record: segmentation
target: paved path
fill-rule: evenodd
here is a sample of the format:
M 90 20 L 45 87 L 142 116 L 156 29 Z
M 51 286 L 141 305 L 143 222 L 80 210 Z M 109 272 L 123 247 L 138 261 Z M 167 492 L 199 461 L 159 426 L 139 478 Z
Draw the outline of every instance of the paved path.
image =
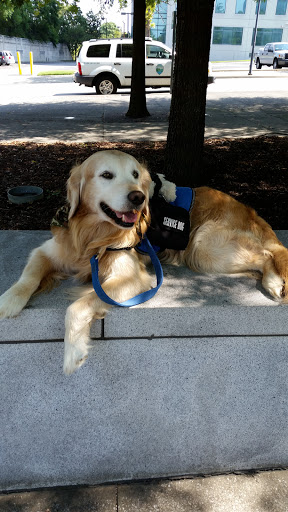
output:
M 25 66 L 23 77 L 18 77 L 16 68 L 8 70 L 0 68 L 1 97 L 0 136 L 2 141 L 29 140 L 48 142 L 56 141 L 133 140 L 165 140 L 167 131 L 170 97 L 169 91 L 147 94 L 148 107 L 152 114 L 151 118 L 141 121 L 131 121 L 125 118 L 130 96 L 122 92 L 112 97 L 96 97 L 93 91 L 78 88 L 71 81 L 71 77 L 29 77 L 29 66 Z M 164 512 L 288 512 L 288 471 L 269 471 L 255 475 L 226 475 L 195 479 L 155 481 L 122 485 L 112 485 L 83 488 L 43 490 L 4 495 L 0 495 L 0 510 L 4 512 L 95 512 L 149 512 L 153 510 Z M 255 72 L 252 77 L 246 77 L 246 71 L 215 72 L 216 82 L 208 88 L 207 99 L 206 137 L 221 136 L 238 137 L 274 133 L 287 134 L 288 118 L 287 82 L 288 76 L 287 70 Z M 39 90 L 36 84 L 46 84 L 40 94 L 33 92 Z M 74 115 L 75 105 L 80 103 L 80 113 Z M 39 120 L 39 105 L 44 106 Z
M 4 495 L 0 496 L 0 508 L 2 512 L 150 512 L 154 511 L 159 512 L 288 512 L 288 471 L 275 471 L 273 472 L 265 472 L 253 475 L 238 475 L 234 474 L 191 479 L 154 481 L 119 485 L 98 486 L 85 488 L 81 487 L 69 489 L 56 489 L 26 492 Z
M 1 141 L 26 140 L 33 140 L 38 142 L 73 141 L 77 142 L 116 141 L 166 140 L 171 97 L 169 90 L 164 88 L 159 91 L 147 89 L 147 105 L 151 116 L 144 119 L 132 120 L 125 117 L 129 103 L 129 90 L 120 90 L 116 95 L 106 96 L 96 96 L 94 89 L 76 85 L 72 80 L 72 76 L 50 76 L 46 77 L 30 76 L 28 65 L 20 78 L 16 69 L 0 69 L 1 96 L 0 101 L 0 137 Z M 208 86 L 207 93 L 206 126 L 205 137 L 243 137 L 267 134 L 287 134 L 288 118 L 288 70 L 272 70 L 255 71 L 249 78 L 246 70 L 235 71 L 215 72 L 216 82 Z M 74 65 L 65 66 L 72 69 Z

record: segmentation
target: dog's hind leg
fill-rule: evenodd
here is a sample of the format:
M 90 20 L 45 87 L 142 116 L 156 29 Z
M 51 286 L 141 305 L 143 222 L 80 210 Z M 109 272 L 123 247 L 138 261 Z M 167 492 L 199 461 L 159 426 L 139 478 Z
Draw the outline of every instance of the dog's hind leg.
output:
M 197 230 L 184 253 L 184 261 L 188 267 L 199 272 L 232 274 L 233 273 L 249 273 L 249 271 L 256 271 L 263 272 L 264 265 L 271 256 L 268 250 L 264 249 L 260 241 L 251 233 L 236 229 L 225 229 L 213 222 L 208 222 Z
M 271 256 L 264 265 L 262 283 L 264 288 L 275 298 L 280 302 L 284 303 L 288 303 L 288 249 L 279 243 L 265 244 L 269 249 Z
M 48 255 L 50 251 L 50 247 L 54 242 L 52 238 L 38 248 L 33 250 L 23 271 L 18 281 L 0 297 L 0 318 L 11 317 L 17 316 L 25 306 L 32 295 L 39 287 L 41 283 L 54 269 L 54 265 L 51 259 Z

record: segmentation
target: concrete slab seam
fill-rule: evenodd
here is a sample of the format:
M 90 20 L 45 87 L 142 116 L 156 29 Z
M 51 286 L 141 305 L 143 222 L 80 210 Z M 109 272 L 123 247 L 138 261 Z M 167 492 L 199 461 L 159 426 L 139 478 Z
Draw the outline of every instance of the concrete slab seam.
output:
M 131 340 L 135 341 L 140 340 L 146 340 L 150 341 L 154 340 L 185 339 L 212 339 L 251 338 L 286 338 L 288 335 L 288 333 L 282 334 L 269 333 L 265 334 L 209 334 L 203 335 L 176 335 L 138 336 L 116 336 L 107 337 L 103 336 L 97 337 L 90 337 L 91 341 L 95 342 L 100 341 L 120 341 Z M 64 342 L 63 339 L 43 339 L 41 340 L 10 340 L 0 341 L 0 345 L 34 344 L 53 343 L 59 343 Z

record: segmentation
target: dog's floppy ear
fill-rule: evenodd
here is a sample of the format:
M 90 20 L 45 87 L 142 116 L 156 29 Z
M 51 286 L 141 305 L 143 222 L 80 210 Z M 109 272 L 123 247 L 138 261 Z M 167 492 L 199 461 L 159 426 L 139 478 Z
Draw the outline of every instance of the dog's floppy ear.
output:
M 70 205 L 69 219 L 74 215 L 80 202 L 81 194 L 82 189 L 85 181 L 85 179 L 82 175 L 81 169 L 81 165 L 74 167 L 71 171 L 70 176 L 67 182 L 67 198 Z

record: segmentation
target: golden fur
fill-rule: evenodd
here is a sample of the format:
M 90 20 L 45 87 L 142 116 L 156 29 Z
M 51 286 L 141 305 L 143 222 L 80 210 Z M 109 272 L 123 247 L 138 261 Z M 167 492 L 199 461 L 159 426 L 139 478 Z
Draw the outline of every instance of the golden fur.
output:
M 16 316 L 25 306 L 33 293 L 51 286 L 52 281 L 71 275 L 84 282 L 91 279 L 90 258 L 95 254 L 99 254 L 100 281 L 105 292 L 116 301 L 121 302 L 150 288 L 151 282 L 142 258 L 135 250 L 108 252 L 106 248 L 135 247 L 147 229 L 149 222 L 149 197 L 153 191 L 150 175 L 144 166 L 131 156 L 118 151 L 101 151 L 93 155 L 80 165 L 73 168 L 67 183 L 67 197 L 70 207 L 68 227 L 52 227 L 53 238 L 32 252 L 19 280 L 0 297 L 0 318 Z M 264 288 L 279 302 L 288 303 L 287 283 L 288 251 L 277 238 L 270 226 L 251 208 L 245 206 L 226 194 L 206 187 L 196 188 L 196 200 L 190 216 L 191 230 L 188 246 L 184 251 L 165 250 L 160 257 L 165 262 L 184 264 L 197 272 L 259 274 Z M 64 371 L 69 375 L 86 360 L 88 354 L 90 325 L 93 320 L 104 317 L 110 306 L 100 300 L 90 286 L 67 310 L 65 321 L 65 340 Z M 162 192 L 167 200 L 172 200 L 175 193 L 175 186 L 167 181 L 160 174 L 163 185 Z M 110 213 L 103 209 L 103 204 L 108 205 Z

